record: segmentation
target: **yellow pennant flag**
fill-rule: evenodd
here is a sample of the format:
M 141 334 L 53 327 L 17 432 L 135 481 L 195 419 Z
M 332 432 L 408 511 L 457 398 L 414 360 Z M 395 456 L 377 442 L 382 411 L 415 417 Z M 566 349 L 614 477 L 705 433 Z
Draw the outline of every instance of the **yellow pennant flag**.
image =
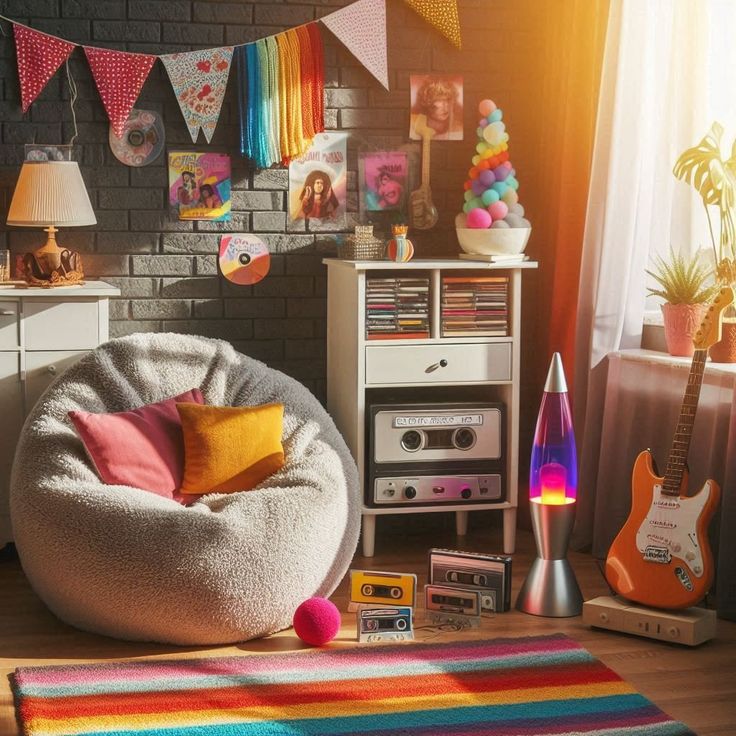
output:
M 457 5 L 457 0 L 405 0 L 406 4 L 435 27 L 459 49 L 461 48 L 461 39 L 459 19 Z

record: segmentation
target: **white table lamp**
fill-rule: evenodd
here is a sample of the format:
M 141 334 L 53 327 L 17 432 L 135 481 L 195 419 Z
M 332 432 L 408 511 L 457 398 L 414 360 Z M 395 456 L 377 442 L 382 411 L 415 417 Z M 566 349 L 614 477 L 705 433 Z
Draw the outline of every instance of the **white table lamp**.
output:
M 8 225 L 44 228 L 48 235 L 45 245 L 24 257 L 25 277 L 29 283 L 42 286 L 66 285 L 83 281 L 83 274 L 80 255 L 70 249 L 58 247 L 55 235 L 59 227 L 93 225 L 97 222 L 78 164 L 72 161 L 50 161 L 36 162 L 28 161 L 23 164 L 10 206 L 7 221 Z

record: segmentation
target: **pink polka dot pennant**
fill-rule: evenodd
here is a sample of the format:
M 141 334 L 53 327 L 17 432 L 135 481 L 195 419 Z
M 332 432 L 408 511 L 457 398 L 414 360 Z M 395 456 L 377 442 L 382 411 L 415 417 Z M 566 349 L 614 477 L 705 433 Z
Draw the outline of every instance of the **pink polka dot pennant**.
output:
M 85 46 L 84 50 L 114 133 L 118 138 L 122 137 L 126 120 L 137 99 L 151 69 L 157 57 L 152 55 L 139 54 Z
M 25 113 L 59 67 L 69 56 L 75 47 L 73 43 L 34 30 L 25 26 L 13 23 L 13 29 L 17 55 L 17 63 L 20 83 L 22 111 Z

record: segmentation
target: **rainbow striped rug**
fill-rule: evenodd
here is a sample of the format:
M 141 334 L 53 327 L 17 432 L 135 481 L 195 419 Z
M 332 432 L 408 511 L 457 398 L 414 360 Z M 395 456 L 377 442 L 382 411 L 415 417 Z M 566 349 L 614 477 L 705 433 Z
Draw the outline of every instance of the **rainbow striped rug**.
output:
M 31 736 L 68 734 L 178 736 L 319 736 L 338 735 L 475 736 L 481 734 L 516 736 L 572 734 L 678 736 L 694 733 L 681 723 L 675 722 L 579 645 L 563 635 L 436 644 L 366 645 L 348 648 L 222 658 L 155 660 L 88 665 L 17 668 L 14 680 L 18 713 L 25 734 Z

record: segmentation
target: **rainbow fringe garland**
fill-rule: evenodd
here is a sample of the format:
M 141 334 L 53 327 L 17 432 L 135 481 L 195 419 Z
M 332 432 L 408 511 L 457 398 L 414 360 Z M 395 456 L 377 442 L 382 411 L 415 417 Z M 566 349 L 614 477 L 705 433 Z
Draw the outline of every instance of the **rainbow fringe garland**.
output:
M 440 644 L 379 645 L 278 654 L 202 659 L 154 660 L 106 664 L 17 668 L 14 679 L 19 718 L 26 736 L 78 735 L 213 736 L 318 736 L 339 735 L 476 736 L 484 734 L 515 736 L 582 734 L 606 735 L 695 736 L 691 730 L 670 718 L 570 638 L 561 635 Z
M 322 41 L 317 23 L 311 23 L 244 46 L 236 47 L 235 53 L 238 72 L 238 96 L 242 154 L 253 160 L 257 167 L 266 168 L 277 163 L 286 164 L 306 151 L 315 135 L 324 130 L 324 70 Z

